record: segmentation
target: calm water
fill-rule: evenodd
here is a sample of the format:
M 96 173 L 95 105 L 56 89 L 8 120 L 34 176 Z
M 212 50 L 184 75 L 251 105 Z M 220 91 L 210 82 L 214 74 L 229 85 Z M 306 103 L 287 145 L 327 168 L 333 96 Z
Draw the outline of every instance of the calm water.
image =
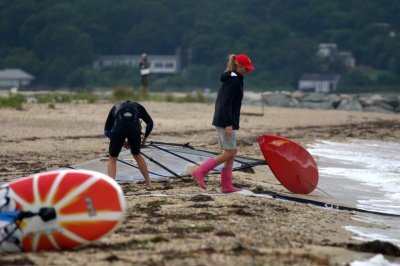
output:
M 343 142 L 319 141 L 308 146 L 307 149 L 317 161 L 319 170 L 320 180 L 318 187 L 322 189 L 345 204 L 347 203 L 362 209 L 400 215 L 400 143 L 378 141 L 362 140 L 353 140 L 349 142 Z M 374 228 L 347 226 L 346 229 L 354 233 L 356 239 L 367 241 L 378 240 L 390 242 L 400 247 L 400 218 L 359 213 L 354 215 L 354 219 L 369 222 Z

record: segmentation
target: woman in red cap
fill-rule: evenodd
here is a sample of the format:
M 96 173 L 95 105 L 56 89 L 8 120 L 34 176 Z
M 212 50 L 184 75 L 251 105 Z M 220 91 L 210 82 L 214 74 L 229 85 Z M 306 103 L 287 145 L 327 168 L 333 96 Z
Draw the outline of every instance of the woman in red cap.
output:
M 239 121 L 241 105 L 243 97 L 243 80 L 245 75 L 250 71 L 255 70 L 249 57 L 244 54 L 240 54 L 236 55 L 232 54 L 228 58 L 227 66 L 220 79 L 222 83 L 219 89 L 215 105 L 215 110 L 212 124 L 216 127 L 218 134 L 219 141 L 223 151 L 215 157 L 206 159 L 203 163 L 192 172 L 192 175 L 202 189 L 206 189 L 204 178 L 206 174 L 220 164 L 224 162 L 224 166 L 221 172 L 221 191 L 225 193 L 235 192 L 240 190 L 232 185 L 232 169 L 237 150 L 236 149 L 236 134 L 239 127 Z

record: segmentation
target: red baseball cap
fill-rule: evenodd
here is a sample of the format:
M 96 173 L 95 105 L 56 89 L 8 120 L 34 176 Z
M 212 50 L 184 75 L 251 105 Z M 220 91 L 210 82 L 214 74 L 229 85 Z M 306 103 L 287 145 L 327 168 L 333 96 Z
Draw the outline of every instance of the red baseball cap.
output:
M 235 56 L 236 61 L 241 65 L 245 67 L 248 71 L 252 71 L 255 70 L 255 67 L 252 65 L 251 60 L 246 54 L 239 54 Z

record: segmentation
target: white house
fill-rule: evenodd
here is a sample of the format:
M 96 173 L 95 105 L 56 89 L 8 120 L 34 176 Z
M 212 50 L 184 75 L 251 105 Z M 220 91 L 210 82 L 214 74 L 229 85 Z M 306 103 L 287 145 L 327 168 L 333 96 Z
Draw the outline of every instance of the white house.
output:
M 20 69 L 3 69 L 5 70 L 0 70 L 0 87 L 8 88 L 10 87 L 14 87 L 18 88 L 22 86 L 26 86 L 30 84 L 30 83 L 34 78 L 35 77 L 31 75 Z
M 352 53 L 349 51 L 339 51 L 336 43 L 319 43 L 319 48 L 316 55 L 322 58 L 336 58 L 340 60 L 346 68 L 347 69 L 351 69 L 355 67 L 356 65 L 356 60 Z
M 319 48 L 317 52 L 317 55 L 321 57 L 328 57 L 333 56 L 337 53 L 338 49 L 337 44 L 335 43 L 320 43 L 319 46 Z
M 305 92 L 309 92 L 328 93 L 334 92 L 337 90 L 337 86 L 340 80 L 340 75 L 336 74 L 303 74 L 300 79 L 298 85 L 298 90 Z
M 175 74 L 181 72 L 181 61 L 179 55 L 151 55 L 151 54 L 146 56 L 150 65 L 150 73 L 159 74 Z M 112 66 L 123 65 L 127 65 L 138 66 L 141 59 L 141 55 L 101 55 L 93 64 L 93 68 L 102 68 Z

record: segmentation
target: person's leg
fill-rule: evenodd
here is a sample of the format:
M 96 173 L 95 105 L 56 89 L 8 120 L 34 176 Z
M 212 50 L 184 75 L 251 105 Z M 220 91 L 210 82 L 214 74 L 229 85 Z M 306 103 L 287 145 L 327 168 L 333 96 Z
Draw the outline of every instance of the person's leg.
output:
M 118 156 L 122 148 L 125 138 L 123 135 L 118 132 L 114 132 L 111 138 L 109 146 L 109 158 L 107 166 L 108 175 L 114 179 L 116 178 L 116 164 Z
M 225 133 L 225 128 L 217 128 L 218 138 L 221 146 L 223 150 L 223 152 L 215 157 L 206 159 L 205 161 L 192 172 L 192 175 L 198 184 L 201 188 L 206 189 L 206 184 L 205 186 L 204 178 L 207 174 L 209 172 L 213 169 L 219 164 L 224 163 L 233 166 L 233 160 L 236 154 L 236 130 L 231 135 L 227 136 Z
M 142 155 L 138 154 L 139 155 L 133 155 L 134 158 L 137 163 L 138 166 L 140 171 L 144 178 L 145 179 L 146 187 L 150 189 L 152 188 L 152 184 L 150 179 L 148 170 L 147 165 Z
M 225 132 L 219 129 L 219 136 L 221 144 L 224 150 L 220 155 L 216 158 L 217 162 L 224 163 L 224 167 L 221 171 L 221 191 L 224 193 L 228 193 L 235 192 L 240 190 L 232 185 L 232 170 L 237 150 L 236 149 L 236 135 L 237 131 L 233 131 L 231 135 L 226 137 Z
M 146 183 L 146 187 L 150 189 L 152 188 L 151 180 L 150 179 L 148 170 L 147 165 L 143 157 L 140 153 L 140 147 L 141 143 L 140 134 L 140 124 L 137 124 L 135 128 L 134 127 L 128 137 L 128 140 L 133 157 L 137 163 L 140 171 L 144 178 Z
M 148 92 L 148 75 L 141 75 L 141 82 L 142 88 L 141 88 L 143 92 Z
M 234 159 L 236 155 L 236 150 L 224 150 L 221 154 L 214 158 L 216 161 L 221 163 L 224 162 L 224 167 L 221 171 L 221 191 L 224 193 L 228 193 L 235 192 L 240 190 L 232 185 L 232 169 L 234 161 Z
M 198 185 L 203 189 L 206 189 L 206 184 L 205 186 L 204 178 L 207 174 L 209 172 L 216 166 L 218 165 L 214 159 L 212 158 L 208 158 L 193 171 L 192 174 L 193 178 L 197 181 Z
M 224 163 L 224 167 L 228 167 L 232 168 L 235 156 L 236 156 L 236 148 L 237 146 L 236 141 L 236 137 L 237 131 L 235 130 L 234 129 L 230 135 L 226 135 L 226 129 L 224 128 L 218 128 L 217 126 L 217 130 L 219 142 L 223 151 L 223 152 L 216 157 L 214 158 L 217 162 L 219 164 Z
M 224 167 L 221 171 L 221 189 L 222 193 L 230 193 L 240 191 L 240 189 L 233 186 L 232 183 L 232 168 L 228 168 Z
M 232 168 L 235 156 L 236 156 L 236 150 L 224 150 L 222 153 L 215 157 L 214 158 L 214 159 L 218 165 L 222 163 L 224 163 L 224 167 L 228 167 Z
M 115 157 L 109 156 L 109 158 L 107 168 L 108 172 L 108 176 L 112 177 L 114 180 L 116 176 L 116 165 L 117 157 Z

